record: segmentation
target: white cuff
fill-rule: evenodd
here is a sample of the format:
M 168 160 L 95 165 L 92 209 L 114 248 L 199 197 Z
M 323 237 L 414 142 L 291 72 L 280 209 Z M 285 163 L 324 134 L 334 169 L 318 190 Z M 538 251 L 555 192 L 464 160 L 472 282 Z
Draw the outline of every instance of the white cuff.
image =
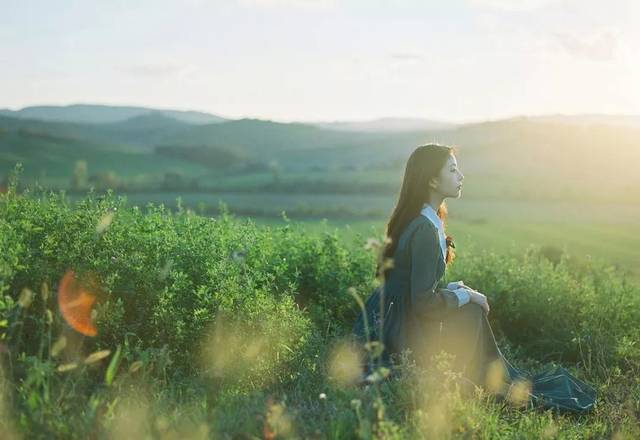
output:
M 462 306 L 470 301 L 470 295 L 467 289 L 463 288 L 458 288 L 454 290 L 453 291 L 456 296 L 458 300 L 458 307 Z

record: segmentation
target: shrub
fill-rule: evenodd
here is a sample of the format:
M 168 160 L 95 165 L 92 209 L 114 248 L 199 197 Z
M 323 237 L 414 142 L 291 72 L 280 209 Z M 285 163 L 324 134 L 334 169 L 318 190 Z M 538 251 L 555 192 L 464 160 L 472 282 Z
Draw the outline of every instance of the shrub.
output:
M 584 264 L 564 254 L 556 265 L 545 257 L 539 246 L 531 245 L 521 256 L 517 256 L 487 252 L 460 255 L 447 277 L 454 279 L 463 279 L 466 284 L 487 295 L 492 306 L 489 317 L 495 333 L 524 348 L 526 354 L 541 361 L 552 360 L 574 363 L 581 362 L 588 368 L 600 365 L 635 367 L 640 367 L 640 358 L 637 351 L 624 342 L 640 335 L 636 329 L 640 318 L 640 290 L 602 261 L 593 260 Z

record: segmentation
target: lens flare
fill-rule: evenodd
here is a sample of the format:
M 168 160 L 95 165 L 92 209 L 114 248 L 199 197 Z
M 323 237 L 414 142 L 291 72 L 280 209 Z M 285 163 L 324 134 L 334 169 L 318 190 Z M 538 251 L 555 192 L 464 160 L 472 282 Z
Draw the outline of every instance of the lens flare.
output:
M 25 309 L 29 307 L 30 306 L 32 302 L 34 297 L 34 293 L 28 288 L 23 288 L 19 296 L 18 303 L 21 307 Z
M 99 234 L 103 234 L 110 226 L 113 220 L 114 214 L 113 212 L 109 212 L 104 215 L 101 218 L 96 226 L 96 233 Z
M 496 394 L 504 394 L 506 390 L 507 386 L 506 378 L 508 374 L 504 365 L 501 359 L 496 359 L 490 363 L 487 369 L 485 381 L 487 390 L 491 393 Z
M 51 356 L 55 358 L 56 357 L 62 352 L 67 345 L 67 338 L 64 336 L 60 336 L 52 346 L 51 351 Z
M 532 384 L 529 380 L 523 379 L 516 379 L 509 388 L 507 396 L 507 400 L 511 402 L 514 406 L 525 406 L 529 401 L 529 397 L 531 393 L 532 388 Z
M 58 303 L 61 314 L 70 327 L 82 334 L 86 336 L 97 336 L 97 329 L 94 324 L 92 315 L 93 307 L 97 299 L 94 293 L 97 290 L 94 283 L 81 282 L 76 279 L 74 270 L 68 270 L 65 274 L 60 282 L 58 290 Z
M 329 377 L 339 385 L 344 386 L 348 386 L 357 383 L 362 373 L 363 358 L 362 353 L 358 351 L 356 346 L 345 341 L 341 341 L 332 348 L 329 358 L 328 369 Z
M 92 353 L 83 360 L 84 364 L 92 364 L 97 362 L 107 357 L 111 354 L 111 350 L 103 350 Z
M 113 412 L 113 417 L 108 423 L 106 427 L 106 438 L 111 439 L 124 439 L 128 438 L 132 439 L 151 438 L 152 416 L 149 400 L 144 390 L 140 389 L 135 390 L 120 396 L 116 399 L 117 403 Z
M 263 427 L 263 439 L 289 438 L 293 437 L 293 422 L 291 416 L 287 413 L 286 408 L 283 404 L 275 403 L 270 398 L 267 402 L 267 411 Z

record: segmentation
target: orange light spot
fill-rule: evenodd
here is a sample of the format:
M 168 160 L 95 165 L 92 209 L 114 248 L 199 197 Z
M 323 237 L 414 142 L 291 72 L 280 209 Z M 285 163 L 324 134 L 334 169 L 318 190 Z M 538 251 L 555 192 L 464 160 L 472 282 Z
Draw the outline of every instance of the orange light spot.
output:
M 96 336 L 97 330 L 93 322 L 92 315 L 93 306 L 96 301 L 96 296 L 78 281 L 73 270 L 68 270 L 65 274 L 60 282 L 58 292 L 58 304 L 63 317 L 70 327 L 82 334 L 88 336 Z

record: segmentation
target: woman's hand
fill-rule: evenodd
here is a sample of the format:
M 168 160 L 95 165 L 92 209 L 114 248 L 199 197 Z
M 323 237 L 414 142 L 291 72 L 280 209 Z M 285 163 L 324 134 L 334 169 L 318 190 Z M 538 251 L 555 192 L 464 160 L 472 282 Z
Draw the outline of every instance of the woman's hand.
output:
M 486 314 L 488 314 L 490 310 L 490 305 L 489 307 L 488 301 L 485 295 L 466 285 L 464 283 L 461 279 L 460 281 L 450 282 L 447 286 L 448 289 L 453 290 L 460 288 L 464 288 L 470 295 L 470 301 L 478 304 L 482 307 Z
M 470 301 L 478 304 L 485 312 L 485 314 L 488 314 L 490 310 L 490 305 L 489 307 L 488 301 L 485 295 L 479 292 L 469 288 L 467 288 L 471 297 Z

